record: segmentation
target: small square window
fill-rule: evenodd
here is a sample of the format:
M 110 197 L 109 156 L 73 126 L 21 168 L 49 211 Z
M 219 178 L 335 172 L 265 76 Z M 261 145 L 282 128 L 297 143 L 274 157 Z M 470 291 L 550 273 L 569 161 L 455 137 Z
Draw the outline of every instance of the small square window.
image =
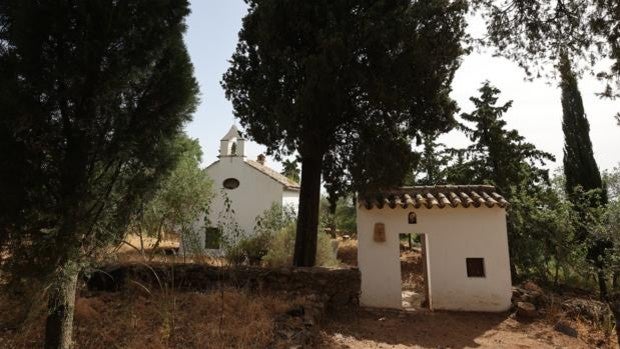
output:
M 467 276 L 470 277 L 485 277 L 484 259 L 482 258 L 466 258 Z

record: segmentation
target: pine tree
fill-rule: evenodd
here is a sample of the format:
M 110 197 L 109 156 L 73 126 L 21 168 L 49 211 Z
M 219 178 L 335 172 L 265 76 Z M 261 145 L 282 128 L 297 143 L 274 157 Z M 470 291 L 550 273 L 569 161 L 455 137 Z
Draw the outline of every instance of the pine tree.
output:
M 446 180 L 446 169 L 450 159 L 452 156 L 451 149 L 447 149 L 445 145 L 437 141 L 438 135 L 437 133 L 422 135 L 422 145 L 423 147 L 413 180 L 416 185 L 430 185 L 445 184 Z
M 606 251 L 613 246 L 609 240 L 596 238 L 587 228 L 587 208 L 582 207 L 583 193 L 595 191 L 594 195 L 588 195 L 586 207 L 599 207 L 607 204 L 607 192 L 603 185 L 602 177 L 593 154 L 592 145 L 589 134 L 590 129 L 584 108 L 576 77 L 572 70 L 570 59 L 566 54 L 562 54 L 560 59 L 559 68 L 561 79 L 563 117 L 562 125 L 565 141 L 563 164 L 564 162 L 565 186 L 566 193 L 581 217 L 582 225 L 578 230 L 577 238 L 583 241 L 588 237 L 594 240 L 588 249 L 588 258 L 598 270 L 599 290 L 602 298 L 607 296 L 607 285 L 605 273 L 605 261 Z
M 487 183 L 495 185 L 498 191 L 510 201 L 515 194 L 524 195 L 534 198 L 538 196 L 540 192 L 537 185 L 548 181 L 548 172 L 539 166 L 546 162 L 555 160 L 551 154 L 538 150 L 533 144 L 529 143 L 515 130 L 507 129 L 503 116 L 512 105 L 511 101 L 501 105 L 497 105 L 500 90 L 493 87 L 487 80 L 479 90 L 481 96 L 469 98 L 475 104 L 475 110 L 461 115 L 464 120 L 474 124 L 471 128 L 465 125 L 460 126 L 474 143 L 466 149 L 465 155 L 468 160 L 458 162 L 454 168 L 448 171 L 449 178 L 454 175 L 471 183 Z M 520 206 L 508 210 L 508 234 L 512 276 L 517 277 L 517 264 L 521 261 L 521 256 L 528 253 L 530 239 L 521 237 L 529 236 L 528 222 L 517 218 L 521 216 L 527 216 L 528 212 L 520 212 Z
M 506 123 L 502 118 L 512 105 L 512 101 L 497 106 L 498 96 L 501 91 L 486 81 L 480 89 L 480 97 L 470 97 L 476 108 L 473 112 L 460 115 L 464 120 L 474 124 L 473 128 L 462 125 L 463 129 L 473 143 L 467 150 L 467 155 L 470 159 L 468 165 L 475 170 L 471 180 L 478 183 L 489 182 L 497 187 L 500 193 L 509 198 L 511 193 L 511 187 L 521 185 L 526 177 L 531 184 L 548 180 L 548 172 L 536 165 L 555 160 L 551 154 L 538 150 L 533 144 L 529 143 L 515 130 L 506 130 Z

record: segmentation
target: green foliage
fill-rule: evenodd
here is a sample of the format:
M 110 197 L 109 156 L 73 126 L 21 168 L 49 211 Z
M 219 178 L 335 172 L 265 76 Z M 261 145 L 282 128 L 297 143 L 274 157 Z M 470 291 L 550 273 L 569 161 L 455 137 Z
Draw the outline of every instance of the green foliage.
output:
M 274 204 L 260 216 L 257 218 L 254 232 L 249 236 L 244 236 L 227 247 L 225 251 L 227 260 L 232 264 L 240 264 L 247 263 L 251 265 L 257 265 L 263 263 L 269 266 L 277 267 L 282 266 L 291 266 L 294 247 L 295 231 L 295 212 L 292 208 Z M 337 266 L 337 262 L 330 237 L 325 234 L 319 234 L 317 254 L 317 264 L 324 266 Z
M 348 187 L 369 189 L 400 184 L 417 159 L 410 151 L 410 139 L 422 131 L 447 130 L 457 106 L 449 97 L 451 80 L 464 50 L 461 44 L 464 34 L 466 1 L 434 0 L 430 1 L 386 0 L 370 0 L 345 2 L 326 0 L 301 2 L 249 0 L 249 11 L 244 19 L 237 47 L 222 83 L 241 123 L 254 140 L 267 146 L 269 152 L 281 155 L 299 154 L 302 165 L 302 177 L 296 251 L 296 265 L 314 265 L 321 179 L 321 172 L 329 193 L 346 193 Z
M 295 213 L 292 207 L 283 207 L 278 204 L 273 204 L 270 208 L 257 218 L 253 234 L 249 236 L 241 236 L 238 240 L 229 242 L 226 252 L 226 256 L 230 263 L 237 264 L 245 262 L 252 264 L 259 264 L 267 253 L 272 240 L 277 232 L 290 225 L 294 225 L 295 219 Z
M 526 191 L 512 193 L 510 212 L 513 227 L 512 258 L 518 268 L 519 276 L 523 278 L 532 277 L 553 282 L 554 284 L 563 283 L 574 287 L 591 288 L 595 287 L 589 280 L 599 272 L 591 251 L 598 241 L 615 241 L 614 247 L 609 249 L 601 261 L 610 267 L 604 270 L 606 278 L 619 272 L 619 252 L 616 244 L 620 238 L 620 208 L 619 201 L 616 197 L 605 206 L 592 207 L 590 203 L 602 194 L 598 190 L 584 191 L 578 188 L 570 201 L 565 192 L 565 179 L 560 170 L 552 180 L 550 186 L 545 184 L 534 187 L 536 192 Z M 579 238 L 579 232 L 584 229 L 592 232 L 584 238 Z
M 286 160 L 282 162 L 283 169 L 281 173 L 282 174 L 291 180 L 298 183 L 300 182 L 300 172 L 298 168 L 298 163 L 297 159 L 293 160 Z
M 508 213 L 508 232 L 512 269 L 515 277 L 530 275 L 535 272 L 546 277 L 545 271 L 551 261 L 551 257 L 562 252 L 560 246 L 572 233 L 560 229 L 555 231 L 559 236 L 549 236 L 549 229 L 560 228 L 559 224 L 566 218 L 566 207 L 560 204 L 556 192 L 549 187 L 547 171 L 539 166 L 554 158 L 550 154 L 538 150 L 534 145 L 529 143 L 515 130 L 506 129 L 506 123 L 503 119 L 503 115 L 511 106 L 511 101 L 501 105 L 497 104 L 500 91 L 487 81 L 479 88 L 480 96 L 470 98 L 476 107 L 472 112 L 461 114 L 464 121 L 459 127 L 469 138 L 473 144 L 463 149 L 454 149 L 446 148 L 436 142 L 436 135 L 431 134 L 424 137 L 424 150 L 421 162 L 420 172 L 413 179 L 422 184 L 492 184 L 511 204 Z M 550 251 L 555 244 L 558 249 L 556 252 Z
M 59 329 L 71 329 L 70 317 L 61 317 L 74 298 L 73 276 L 91 257 L 122 237 L 131 218 L 135 214 L 144 198 L 149 196 L 176 164 L 179 155 L 173 145 L 184 123 L 190 120 L 197 101 L 198 86 L 193 76 L 193 68 L 183 41 L 184 19 L 189 12 L 189 3 L 183 0 L 141 1 L 60 1 L 48 2 L 8 0 L 0 3 L 0 148 L 0 240 L 9 258 L 2 260 L 2 266 L 10 269 L 19 282 L 34 278 L 44 280 L 49 295 L 50 317 L 49 347 L 60 347 L 60 341 L 70 344 L 70 332 Z
M 562 187 L 556 184 L 562 177 L 554 177 L 552 186 L 545 184 L 534 187 L 522 186 L 514 187 L 510 203 L 511 253 L 513 261 L 517 267 L 521 278 L 533 277 L 545 280 L 553 280 L 556 285 L 559 281 L 560 271 L 564 277 L 585 270 L 585 254 L 583 246 L 575 243 L 574 236 L 579 222 L 569 202 L 564 197 Z
M 586 191 L 594 189 L 602 189 L 603 185 L 601 176 L 593 154 L 592 144 L 589 136 L 590 128 L 584 109 L 581 94 L 578 88 L 577 80 L 572 71 L 571 64 L 567 56 L 563 55 L 561 59 L 560 71 L 562 80 L 561 81 L 563 118 L 562 125 L 565 140 L 564 151 L 564 169 L 566 181 L 566 190 L 570 197 L 577 186 L 581 186 Z M 606 200 L 604 194 L 602 205 Z
M 352 197 L 347 197 L 345 198 L 340 198 L 337 203 L 336 208 L 334 213 L 331 212 L 330 204 L 327 198 L 322 198 L 320 205 L 320 231 L 324 230 L 324 229 L 333 227 L 348 234 L 355 234 L 357 230 L 356 221 L 356 208 L 352 201 Z
M 534 0 L 502 0 L 498 1 L 484 0 L 473 0 L 474 7 L 480 11 L 487 21 L 487 32 L 486 43 L 495 47 L 495 52 L 516 62 L 522 67 L 530 77 L 539 77 L 549 71 L 554 65 L 560 52 L 566 50 L 572 56 L 594 59 L 587 54 L 597 54 L 595 44 L 600 42 L 600 38 L 595 36 L 590 26 L 589 19 L 592 9 L 592 1 L 570 0 L 557 1 Z
M 246 237 L 246 233 L 239 225 L 235 218 L 235 212 L 232 206 L 232 202 L 223 188 L 220 193 L 224 203 L 224 208 L 218 215 L 216 226 L 221 238 L 220 248 L 224 250 L 224 255 L 231 263 L 236 264 L 241 263 L 243 258 L 243 254 L 239 247 L 239 242 Z
M 205 171 L 200 168 L 202 153 L 198 140 L 193 140 L 182 134 L 175 140 L 174 147 L 178 148 L 179 158 L 176 166 L 168 176 L 162 180 L 152 199 L 144 203 L 142 208 L 133 221 L 133 227 L 136 232 L 160 239 L 162 232 L 180 232 L 182 236 L 184 245 L 192 251 L 196 251 L 199 244 L 197 236 L 191 237 L 195 232 L 194 224 L 207 210 L 212 197 L 212 183 Z
M 220 229 L 216 227 L 205 227 L 205 249 L 219 249 L 222 244 L 222 233 Z M 197 241 L 195 243 L 198 247 L 200 243 Z
M 279 267 L 292 266 L 295 237 L 295 225 L 291 224 L 277 232 L 273 236 L 270 242 L 268 251 L 263 260 L 267 266 L 274 267 Z M 319 233 L 317 242 L 316 261 L 316 266 L 333 267 L 338 266 L 338 263 L 331 238 L 327 234 Z
M 438 133 L 425 134 L 422 138 L 422 153 L 415 173 L 412 173 L 412 177 L 406 181 L 408 185 L 430 185 L 445 184 L 448 180 L 450 173 L 448 167 L 455 154 L 455 149 L 447 148 L 443 143 L 437 143 Z
M 605 171 L 603 174 L 603 179 L 604 185 L 607 189 L 609 201 L 614 201 L 620 199 L 620 164 L 611 170 Z
M 616 0 L 567 0 L 557 1 L 535 0 L 473 0 L 474 7 L 486 19 L 487 35 L 480 41 L 495 48 L 495 54 L 509 58 L 522 67 L 530 78 L 556 75 L 556 67 L 561 69 L 562 63 L 557 61 L 563 56 L 567 56 L 582 67 L 577 71 L 585 70 L 597 73 L 597 77 L 608 83 L 600 95 L 611 99 L 620 96 L 620 45 L 618 39 L 620 35 L 620 3 Z M 600 68 L 599 62 L 610 66 L 602 71 L 594 71 Z M 615 116 L 620 119 L 620 113 Z
M 567 56 L 562 54 L 560 61 L 560 67 L 562 96 L 563 118 L 562 126 L 565 140 L 564 155 L 565 190 L 577 213 L 582 217 L 582 221 L 587 221 L 590 209 L 603 207 L 608 203 L 607 192 L 603 185 L 603 181 L 594 157 L 589 133 L 590 129 L 585 113 L 580 92 L 577 84 L 577 80 L 572 70 L 571 63 Z M 604 298 L 608 292 L 604 272 L 607 250 L 612 248 L 613 241 L 597 234 L 589 226 L 583 225 L 579 228 L 577 238 L 584 241 L 588 237 L 592 240 L 588 248 L 588 258 L 599 270 L 599 285 L 601 294 Z M 585 197 L 589 200 L 586 205 L 581 204 Z
M 266 265 L 273 267 L 289 266 L 293 265 L 293 256 L 295 236 L 295 225 L 290 225 L 278 231 L 273 235 L 268 252 L 263 259 Z
M 527 142 L 517 131 L 507 129 L 503 116 L 512 105 L 511 100 L 502 105 L 497 105 L 500 91 L 485 80 L 479 90 L 480 96 L 470 98 L 476 108 L 470 113 L 463 113 L 461 116 L 464 121 L 457 128 L 466 134 L 472 143 L 465 149 L 448 148 L 437 142 L 438 133 L 425 134 L 422 140 L 423 150 L 417 171 L 410 180 L 410 184 L 426 185 L 441 184 L 475 184 L 486 183 L 495 185 L 500 193 L 510 199 L 514 187 L 524 185 L 533 186 L 548 181 L 548 173 L 542 166 L 548 161 L 555 161 L 551 154 L 539 150 L 532 144 Z
M 161 1 L 157 6 L 137 1 L 109 2 L 62 2 L 36 5 L 30 2 L 8 1 L 0 5 L 0 17 L 3 21 L 0 56 L 1 82 L 0 106 L 5 113 L 0 123 L 3 146 L 0 163 L 11 171 L 2 171 L 2 233 L 10 233 L 12 253 L 18 263 L 37 263 L 36 272 L 48 273 L 68 260 L 76 260 L 119 237 L 141 201 L 175 165 L 177 157 L 173 142 L 183 123 L 189 120 L 196 104 L 197 86 L 183 41 L 184 17 L 189 11 L 186 3 Z
M 274 204 L 260 216 L 256 218 L 256 222 L 254 232 L 257 235 L 263 235 L 270 234 L 294 223 L 295 219 L 295 212 L 293 207 L 287 206 L 283 206 L 278 204 Z
M 466 166 L 473 170 L 469 178 L 461 178 L 462 182 L 480 183 L 489 182 L 495 185 L 502 194 L 510 199 L 511 186 L 525 184 L 532 185 L 548 180 L 548 172 L 536 165 L 544 165 L 545 161 L 555 161 L 554 157 L 550 154 L 539 150 L 532 144 L 527 142 L 516 130 L 506 130 L 506 123 L 502 118 L 504 114 L 512 105 L 512 100 L 498 107 L 497 103 L 500 90 L 492 86 L 486 81 L 479 90 L 481 96 L 470 98 L 476 109 L 470 113 L 463 113 L 462 118 L 467 122 L 473 123 L 472 129 L 464 125 L 461 127 L 473 143 L 467 150 L 468 161 Z

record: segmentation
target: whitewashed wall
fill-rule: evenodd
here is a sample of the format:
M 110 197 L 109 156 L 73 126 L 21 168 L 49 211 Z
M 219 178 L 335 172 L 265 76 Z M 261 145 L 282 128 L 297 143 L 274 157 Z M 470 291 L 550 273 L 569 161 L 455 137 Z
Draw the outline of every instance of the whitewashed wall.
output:
M 243 157 L 222 157 L 219 161 L 207 168 L 207 173 L 213 181 L 215 196 L 209 211 L 208 218 L 213 225 L 216 225 L 220 217 L 220 213 L 224 211 L 224 200 L 222 196 L 222 191 L 225 192 L 232 203 L 232 208 L 235 213 L 236 220 L 240 227 L 247 234 L 251 234 L 254 228 L 256 217 L 260 215 L 266 210 L 270 208 L 273 203 L 282 203 L 283 189 L 282 184 L 262 173 L 256 169 L 244 163 Z M 223 188 L 223 181 L 228 178 L 236 178 L 240 183 L 239 187 L 231 190 Z
M 431 309 L 475 311 L 505 311 L 511 306 L 511 283 L 506 225 L 505 210 L 497 207 L 461 208 L 404 209 L 400 208 L 391 209 L 387 207 L 380 209 L 357 208 L 358 248 L 358 261 L 361 274 L 362 293 L 360 301 L 363 305 L 375 307 L 401 308 L 401 274 L 399 258 L 399 233 L 409 233 L 426 234 L 429 293 Z M 484 258 L 486 278 L 467 278 L 466 258 Z M 376 242 L 372 239 L 375 222 L 385 223 L 386 242 Z M 417 213 L 417 224 L 408 224 L 408 214 L 411 210 Z
M 291 207 L 293 208 L 295 212 L 297 212 L 299 203 L 299 191 L 284 190 L 282 197 L 282 206 L 285 207 Z

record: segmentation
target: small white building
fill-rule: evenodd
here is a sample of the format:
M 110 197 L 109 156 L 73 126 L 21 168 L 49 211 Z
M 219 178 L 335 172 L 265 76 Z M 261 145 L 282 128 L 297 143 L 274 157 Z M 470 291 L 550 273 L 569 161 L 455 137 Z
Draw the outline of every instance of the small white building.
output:
M 507 201 L 491 186 L 427 186 L 405 188 L 367 196 L 360 196 L 357 212 L 358 246 L 358 262 L 361 275 L 361 304 L 366 306 L 401 309 L 401 275 L 399 255 L 400 251 L 399 234 L 415 233 L 420 236 L 424 261 L 426 299 L 429 309 L 496 312 L 508 310 L 511 305 L 511 284 L 506 219 Z
M 256 161 L 245 158 L 245 141 L 236 127 L 232 126 L 220 142 L 219 159 L 208 166 L 205 170 L 213 182 L 214 197 L 210 206 L 207 218 L 210 226 L 215 228 L 221 218 L 222 214 L 226 210 L 225 206 L 226 196 L 230 203 L 230 211 L 245 237 L 253 233 L 257 217 L 261 215 L 274 204 L 280 204 L 284 206 L 291 206 L 297 209 L 300 189 L 299 184 L 265 165 L 265 155 L 259 155 Z M 204 248 L 219 248 L 212 243 L 218 239 L 211 239 L 209 233 L 217 233 L 216 229 L 201 229 L 199 239 Z M 204 228 L 204 223 L 196 225 Z

